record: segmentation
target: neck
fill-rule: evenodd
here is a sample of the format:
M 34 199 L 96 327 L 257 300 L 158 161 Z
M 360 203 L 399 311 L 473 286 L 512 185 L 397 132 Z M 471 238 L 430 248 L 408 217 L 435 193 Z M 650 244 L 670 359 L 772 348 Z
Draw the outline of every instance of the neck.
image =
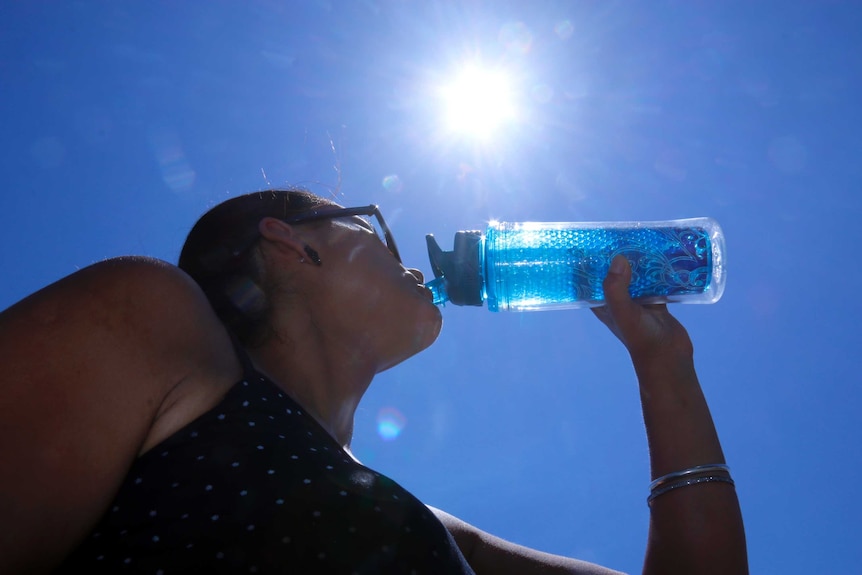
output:
M 355 412 L 377 369 L 354 344 L 351 349 L 311 329 L 297 330 L 294 317 L 292 335 L 288 337 L 277 331 L 262 347 L 247 350 L 255 366 L 298 403 L 344 448 L 348 450 L 352 437 Z

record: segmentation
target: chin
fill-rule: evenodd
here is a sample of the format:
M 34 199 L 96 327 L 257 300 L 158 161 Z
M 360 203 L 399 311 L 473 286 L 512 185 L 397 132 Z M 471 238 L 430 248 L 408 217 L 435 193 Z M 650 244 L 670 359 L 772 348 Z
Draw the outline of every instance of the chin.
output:
M 398 354 L 378 371 L 384 371 L 406 360 L 431 346 L 436 340 L 442 328 L 442 315 L 438 307 L 428 301 L 421 314 L 409 322 L 403 322 L 402 325 L 412 326 L 411 332 L 402 336 L 398 341 L 402 343 L 409 342 L 408 347 Z
M 442 328 L 442 315 L 439 308 L 435 305 L 428 302 L 422 308 L 421 314 L 414 320 L 412 332 L 405 341 L 409 341 L 412 343 L 410 356 L 417 354 L 431 346 L 437 340 Z
M 418 349 L 416 353 L 424 350 L 434 343 L 438 337 L 442 329 L 442 314 L 439 308 L 435 304 L 430 304 L 427 321 L 421 322 L 418 324 L 421 328 L 421 339 L 424 344 Z

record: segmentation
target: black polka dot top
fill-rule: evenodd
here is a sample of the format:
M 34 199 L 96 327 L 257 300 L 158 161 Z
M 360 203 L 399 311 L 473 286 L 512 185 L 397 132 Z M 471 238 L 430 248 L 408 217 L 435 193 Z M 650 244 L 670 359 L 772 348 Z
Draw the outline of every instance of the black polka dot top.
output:
M 234 386 L 217 406 L 136 460 L 112 504 L 88 538 L 65 561 L 58 573 L 142 573 L 170 575 L 177 573 L 390 574 L 473 574 L 448 531 L 422 503 L 392 480 L 354 461 L 305 410 L 243 360 L 247 367 L 243 380 Z

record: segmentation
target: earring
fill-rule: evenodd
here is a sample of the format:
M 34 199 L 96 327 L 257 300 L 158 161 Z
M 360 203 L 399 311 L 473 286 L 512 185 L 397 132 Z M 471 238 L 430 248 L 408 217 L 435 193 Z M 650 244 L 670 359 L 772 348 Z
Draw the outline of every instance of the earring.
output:
M 313 263 L 318 266 L 322 265 L 322 262 L 320 258 L 318 253 L 307 244 L 303 247 L 305 252 Z

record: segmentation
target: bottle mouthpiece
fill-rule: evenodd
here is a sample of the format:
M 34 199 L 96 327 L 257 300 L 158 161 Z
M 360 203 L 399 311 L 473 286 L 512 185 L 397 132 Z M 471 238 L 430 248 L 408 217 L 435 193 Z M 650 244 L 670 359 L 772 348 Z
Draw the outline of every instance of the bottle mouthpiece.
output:
M 460 231 L 455 234 L 454 249 L 448 252 L 441 249 L 432 234 L 427 234 L 426 239 L 430 262 L 435 279 L 425 285 L 434 293 L 434 303 L 439 305 L 449 301 L 456 305 L 483 306 L 484 282 L 480 264 L 480 246 L 482 235 L 481 231 Z

